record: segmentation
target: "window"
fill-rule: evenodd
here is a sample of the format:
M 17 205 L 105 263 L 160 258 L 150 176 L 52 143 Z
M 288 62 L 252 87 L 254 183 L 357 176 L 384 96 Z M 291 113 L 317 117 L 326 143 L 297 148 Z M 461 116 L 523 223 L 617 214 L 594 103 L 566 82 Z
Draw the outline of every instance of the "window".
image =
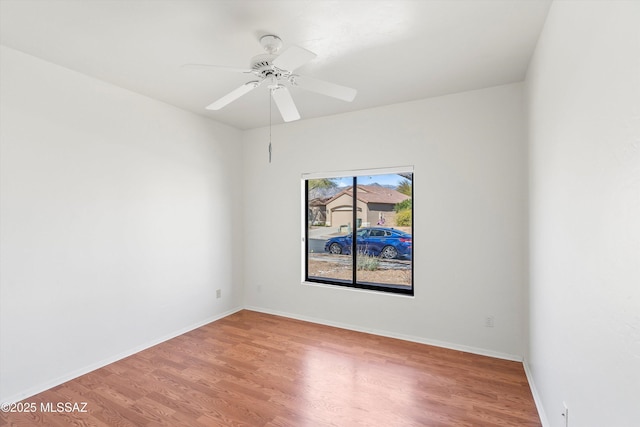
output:
M 403 168 L 384 169 L 328 174 L 307 174 L 303 176 L 304 194 L 304 281 L 404 294 L 413 295 L 413 168 Z

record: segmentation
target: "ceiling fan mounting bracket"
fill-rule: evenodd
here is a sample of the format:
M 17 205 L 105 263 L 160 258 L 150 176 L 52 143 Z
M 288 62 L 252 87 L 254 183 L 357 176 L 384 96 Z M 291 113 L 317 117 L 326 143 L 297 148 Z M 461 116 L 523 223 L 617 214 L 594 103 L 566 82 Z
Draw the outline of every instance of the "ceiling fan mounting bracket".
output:
M 272 35 L 265 35 L 260 38 L 260 42 L 264 49 L 270 54 L 274 54 L 278 52 L 282 46 L 282 40 L 278 36 Z

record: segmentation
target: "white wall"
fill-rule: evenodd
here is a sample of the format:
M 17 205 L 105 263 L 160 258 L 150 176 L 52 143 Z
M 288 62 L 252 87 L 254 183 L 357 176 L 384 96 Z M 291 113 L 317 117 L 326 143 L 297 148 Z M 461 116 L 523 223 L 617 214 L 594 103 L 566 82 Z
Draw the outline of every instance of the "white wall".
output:
M 242 305 L 242 259 L 238 213 L 241 208 L 241 140 L 239 131 L 40 60 L 2 46 L 0 90 L 1 149 L 0 210 L 0 332 L 3 340 L 0 350 L 0 401 L 11 401 L 42 390 L 78 374 L 234 310 Z M 222 289 L 222 299 L 215 299 L 215 289 Z
M 245 210 L 244 221 L 245 296 L 247 305 L 257 309 L 423 341 L 443 344 L 506 357 L 521 357 L 526 346 L 524 314 L 526 307 L 526 147 L 521 84 L 504 86 L 282 125 L 273 128 L 273 163 L 268 163 L 268 128 L 244 133 Z M 415 298 L 301 284 L 301 209 L 300 182 L 302 173 L 396 166 L 414 165 Z M 484 315 L 495 315 L 495 328 L 484 328 Z
M 640 426 L 640 2 L 579 2 L 557 1 L 552 5 L 527 78 L 530 151 L 531 335 L 529 364 L 534 384 L 543 403 L 550 427 L 564 426 L 562 401 L 569 406 L 569 427 L 607 426 L 626 427 Z

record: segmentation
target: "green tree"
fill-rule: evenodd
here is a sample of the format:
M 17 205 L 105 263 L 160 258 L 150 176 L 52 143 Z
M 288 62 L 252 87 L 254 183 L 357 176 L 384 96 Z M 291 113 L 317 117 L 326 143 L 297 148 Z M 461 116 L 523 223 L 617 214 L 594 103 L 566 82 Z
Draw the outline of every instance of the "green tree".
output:
M 309 190 L 318 189 L 324 189 L 333 188 L 337 187 L 337 184 L 334 179 L 328 178 L 323 178 L 321 179 L 310 179 L 308 182 Z
M 407 179 L 405 179 L 399 183 L 396 189 L 399 192 L 406 195 L 411 196 L 412 196 L 412 182 Z

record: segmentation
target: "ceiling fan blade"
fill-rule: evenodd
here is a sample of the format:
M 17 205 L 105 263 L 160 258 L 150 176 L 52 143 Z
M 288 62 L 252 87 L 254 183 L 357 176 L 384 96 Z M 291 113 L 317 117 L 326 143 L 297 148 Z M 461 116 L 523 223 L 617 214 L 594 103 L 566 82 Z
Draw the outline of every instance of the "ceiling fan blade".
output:
M 306 90 L 329 96 L 349 102 L 353 101 L 357 93 L 356 89 L 351 88 L 320 80 L 309 77 L 295 75 L 297 76 L 292 76 L 291 81 L 292 84 Z
M 280 112 L 282 117 L 285 122 L 289 122 L 294 121 L 300 119 L 300 116 L 295 104 L 287 88 L 279 84 L 277 88 L 271 90 L 271 93 L 277 107 Z
M 316 57 L 316 54 L 306 49 L 293 45 L 288 48 L 273 60 L 273 65 L 282 70 L 290 71 L 290 72 L 305 64 Z
M 260 85 L 261 82 L 257 81 L 251 81 L 241 86 L 219 99 L 205 108 L 208 110 L 219 110 L 252 90 Z

